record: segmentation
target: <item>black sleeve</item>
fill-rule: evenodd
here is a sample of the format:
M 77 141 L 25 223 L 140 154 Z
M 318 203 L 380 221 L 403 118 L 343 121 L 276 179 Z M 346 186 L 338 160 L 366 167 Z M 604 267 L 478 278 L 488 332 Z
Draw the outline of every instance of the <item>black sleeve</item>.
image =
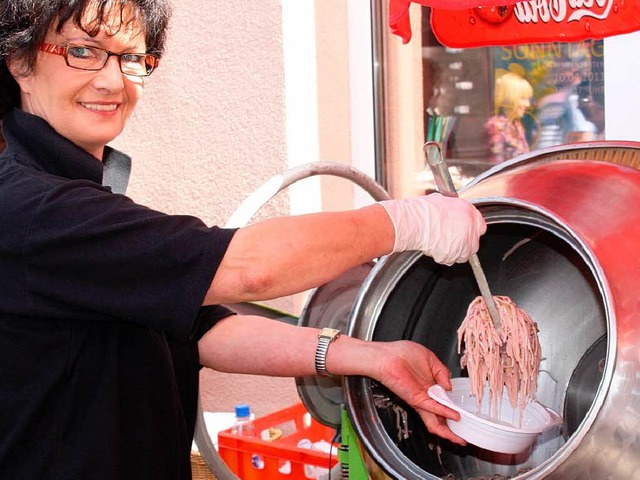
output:
M 195 341 L 199 341 L 213 326 L 223 319 L 236 314 L 233 310 L 221 305 L 213 305 L 211 306 L 204 306 L 200 308 L 194 325 L 194 329 L 191 336 Z
M 25 281 L 33 314 L 54 318 L 79 319 L 93 321 L 131 321 L 169 332 L 179 337 L 188 338 L 200 328 L 196 323 L 202 302 L 235 230 L 207 226 L 197 218 L 189 216 L 169 215 L 138 205 L 125 196 L 113 193 L 88 181 L 72 181 L 56 187 L 43 198 L 31 223 L 25 245 Z
M 223 306 L 207 306 L 200 309 L 196 323 L 196 330 L 192 338 L 187 340 L 175 338 L 171 335 L 166 335 L 167 343 L 171 353 L 174 372 L 188 431 L 188 438 L 193 438 L 196 420 L 199 386 L 199 374 L 201 366 L 199 360 L 198 341 L 216 322 L 235 313 Z

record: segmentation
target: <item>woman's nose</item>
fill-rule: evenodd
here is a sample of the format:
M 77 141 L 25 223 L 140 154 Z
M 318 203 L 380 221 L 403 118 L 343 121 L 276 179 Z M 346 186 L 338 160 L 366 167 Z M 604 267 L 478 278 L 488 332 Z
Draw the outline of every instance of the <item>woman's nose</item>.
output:
M 110 56 L 107 60 L 103 68 L 99 71 L 96 77 L 96 87 L 101 88 L 105 88 L 109 90 L 117 90 L 124 87 L 124 83 L 123 74 L 120 67 L 120 59 L 116 56 Z

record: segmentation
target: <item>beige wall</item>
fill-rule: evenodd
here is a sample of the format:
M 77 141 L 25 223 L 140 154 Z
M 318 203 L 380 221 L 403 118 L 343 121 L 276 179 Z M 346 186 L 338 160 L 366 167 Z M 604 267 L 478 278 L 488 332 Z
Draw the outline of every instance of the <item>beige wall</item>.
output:
M 287 166 L 284 124 L 285 113 L 280 2 L 271 0 L 256 2 L 251 0 L 225 1 L 180 0 L 174 2 L 174 15 L 166 54 L 158 70 L 148 79 L 143 99 L 127 129 L 119 140 L 118 145 L 134 156 L 134 165 L 129 193 L 136 200 L 169 213 L 190 213 L 200 217 L 209 224 L 223 224 L 243 198 L 273 174 Z
M 385 32 L 386 51 L 385 78 L 387 133 L 388 137 L 387 148 L 387 184 L 390 195 L 394 198 L 403 198 L 415 196 L 424 193 L 418 187 L 415 174 L 424 168 L 424 155 L 422 148 L 424 141 L 423 120 L 422 53 L 420 38 L 417 32 L 421 32 L 421 5 L 412 4 L 410 14 L 413 39 L 407 44 L 402 44 L 400 38 L 389 31 Z
M 316 4 L 317 28 L 318 94 L 318 107 L 320 159 L 348 163 L 350 156 L 350 141 L 349 82 L 349 65 L 345 59 L 348 42 L 347 7 L 345 0 L 322 0 Z M 326 176 L 321 179 L 324 191 L 332 193 L 323 196 L 323 209 L 328 210 L 338 210 L 350 207 L 351 184 L 342 179 Z
M 232 2 L 217 0 L 176 0 L 167 51 L 159 69 L 147 80 L 144 97 L 127 129 L 113 145 L 133 155 L 134 165 L 128 194 L 136 201 L 169 213 L 194 214 L 209 224 L 224 224 L 241 201 L 271 176 L 305 160 L 290 158 L 287 134 L 287 88 L 297 87 L 285 84 L 285 61 L 283 43 L 283 2 L 272 0 L 236 0 Z M 346 7 L 344 0 L 321 0 L 313 5 L 318 19 L 315 34 L 317 75 L 318 119 L 317 146 L 317 159 L 349 162 L 350 142 Z M 275 379 L 222 374 L 206 370 L 201 376 L 204 408 L 209 411 L 230 411 L 235 403 L 248 401 L 257 415 L 262 415 L 299 401 L 293 379 Z M 318 203 L 329 210 L 350 207 L 352 190 L 347 181 L 325 177 L 321 181 L 321 197 Z M 284 192 L 270 201 L 257 218 L 290 213 L 289 194 Z M 283 299 L 278 306 L 299 308 L 300 304 Z

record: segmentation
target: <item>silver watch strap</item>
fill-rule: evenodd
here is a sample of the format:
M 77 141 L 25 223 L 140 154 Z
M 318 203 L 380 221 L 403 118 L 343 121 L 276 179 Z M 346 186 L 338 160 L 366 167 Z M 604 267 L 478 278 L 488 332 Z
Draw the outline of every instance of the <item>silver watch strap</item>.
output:
M 329 372 L 327 370 L 326 364 L 327 354 L 330 344 L 340 336 L 341 332 L 335 329 L 323 328 L 318 336 L 318 341 L 315 356 L 315 367 L 317 375 L 325 377 L 330 376 Z
M 317 347 L 315 355 L 315 366 L 316 372 L 318 376 L 330 376 L 326 368 L 326 358 L 331 339 L 327 337 L 320 337 L 318 341 Z

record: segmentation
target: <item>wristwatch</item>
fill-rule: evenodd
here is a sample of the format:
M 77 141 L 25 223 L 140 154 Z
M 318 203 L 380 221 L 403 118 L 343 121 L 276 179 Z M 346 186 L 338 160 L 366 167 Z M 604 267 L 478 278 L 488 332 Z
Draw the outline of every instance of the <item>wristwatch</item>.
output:
M 315 368 L 318 376 L 327 377 L 330 375 L 326 367 L 326 359 L 329 345 L 337 339 L 341 334 L 340 330 L 329 328 L 323 328 L 318 335 L 318 342 L 315 355 Z

